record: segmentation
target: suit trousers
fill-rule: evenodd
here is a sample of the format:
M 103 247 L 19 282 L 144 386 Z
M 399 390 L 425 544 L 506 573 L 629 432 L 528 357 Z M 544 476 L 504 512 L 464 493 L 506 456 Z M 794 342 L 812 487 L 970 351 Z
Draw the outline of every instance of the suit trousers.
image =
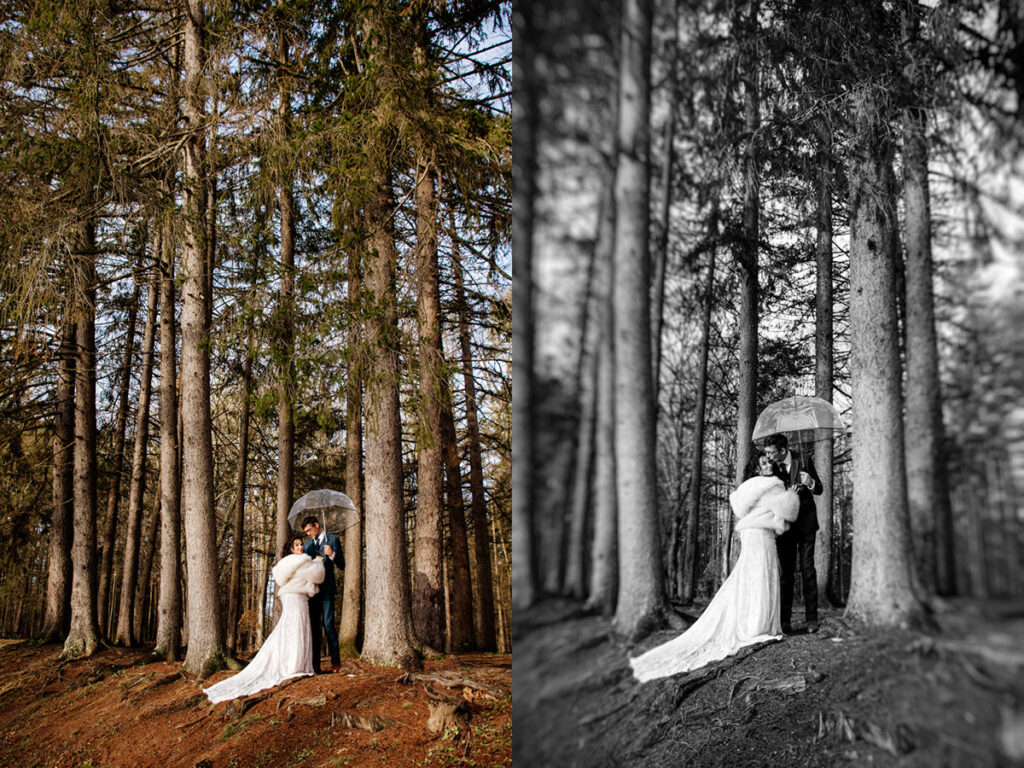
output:
M 312 641 L 313 668 L 319 671 L 322 645 L 322 635 L 326 636 L 328 648 L 332 666 L 338 666 L 340 662 L 339 643 L 334 620 L 334 595 L 325 596 L 318 594 L 310 598 L 308 603 L 310 617 Z
M 808 622 L 818 620 L 818 607 L 817 578 L 814 560 L 816 531 L 807 533 L 792 529 L 775 538 L 780 566 L 780 584 L 781 622 L 788 625 L 791 621 L 793 603 L 796 565 L 798 561 L 800 566 L 805 617 Z

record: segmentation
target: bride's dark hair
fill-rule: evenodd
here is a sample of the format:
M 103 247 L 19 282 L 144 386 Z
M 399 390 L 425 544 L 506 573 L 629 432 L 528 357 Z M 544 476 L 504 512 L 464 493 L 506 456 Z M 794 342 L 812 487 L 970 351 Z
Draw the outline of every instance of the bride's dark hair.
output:
M 291 549 L 294 542 L 297 541 L 303 542 L 303 537 L 298 535 L 292 535 L 287 541 L 281 554 L 282 558 L 292 554 Z

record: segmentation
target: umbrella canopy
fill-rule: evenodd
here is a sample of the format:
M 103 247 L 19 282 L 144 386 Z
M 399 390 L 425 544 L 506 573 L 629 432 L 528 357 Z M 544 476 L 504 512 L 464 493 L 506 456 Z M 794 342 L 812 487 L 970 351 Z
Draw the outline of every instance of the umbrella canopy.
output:
M 303 518 L 310 515 L 320 517 L 322 529 L 338 534 L 359 521 L 359 516 L 354 504 L 348 495 L 338 491 L 327 489 L 319 489 L 307 493 L 293 504 L 288 516 L 288 521 L 293 530 L 297 530 Z
M 821 398 L 805 396 L 793 396 L 770 404 L 760 413 L 754 428 L 752 438 L 755 442 L 762 440 L 773 434 L 782 433 L 796 443 L 805 443 L 830 438 L 837 432 L 845 431 L 847 427 L 842 417 L 834 406 Z

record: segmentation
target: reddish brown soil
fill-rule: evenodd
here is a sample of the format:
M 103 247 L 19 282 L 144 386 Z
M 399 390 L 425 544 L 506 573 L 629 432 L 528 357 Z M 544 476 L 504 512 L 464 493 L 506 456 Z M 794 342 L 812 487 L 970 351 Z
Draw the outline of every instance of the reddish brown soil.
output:
M 324 768 L 338 766 L 511 766 L 511 659 L 508 655 L 463 654 L 425 663 L 427 675 L 444 671 L 484 684 L 488 693 L 428 684 L 432 692 L 468 700 L 469 726 L 447 728 L 447 733 L 435 734 L 428 731 L 429 699 L 422 682 L 401 682 L 402 671 L 345 660 L 342 672 L 287 682 L 239 716 L 239 703 L 208 704 L 198 681 L 181 677 L 181 664 L 151 660 L 146 650 L 107 649 L 89 659 L 60 663 L 60 647 L 11 642 L 0 649 L 0 765 L 8 768 L 251 768 L 301 765 Z M 376 733 L 347 725 L 346 713 L 365 723 L 379 715 L 392 721 Z M 220 672 L 202 684 L 206 686 L 232 673 Z
M 590 768 L 684 766 L 915 766 L 1024 766 L 1024 604 L 949 603 L 936 618 L 941 631 L 869 630 L 845 623 L 839 611 L 829 611 L 820 635 L 797 634 L 706 670 L 640 685 L 633 680 L 626 659 L 676 635 L 674 630 L 659 631 L 634 647 L 613 636 L 608 619 L 583 615 L 575 605 L 550 602 L 517 617 L 515 656 L 515 765 Z

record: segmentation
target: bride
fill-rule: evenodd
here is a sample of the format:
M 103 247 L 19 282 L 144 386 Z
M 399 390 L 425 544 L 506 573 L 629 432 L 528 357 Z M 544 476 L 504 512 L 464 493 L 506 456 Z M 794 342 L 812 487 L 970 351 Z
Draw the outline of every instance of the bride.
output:
M 758 475 L 742 483 L 729 497 L 733 511 L 738 519 L 735 528 L 740 537 L 741 551 L 734 568 L 697 621 L 681 635 L 630 660 L 635 677 L 642 682 L 690 671 L 733 655 L 744 646 L 781 638 L 779 567 L 775 543 L 776 535 L 784 532 L 799 513 L 799 500 L 795 491 L 787 491 L 780 469 L 766 456 L 761 454 L 758 458 Z
M 303 537 L 293 536 L 272 571 L 278 595 L 282 603 L 282 613 L 276 626 L 254 658 L 242 671 L 204 690 L 210 701 L 216 703 L 248 695 L 279 684 L 289 678 L 313 674 L 312 641 L 308 604 L 308 599 L 318 591 L 317 585 L 323 582 L 325 575 L 323 562 L 303 554 Z

